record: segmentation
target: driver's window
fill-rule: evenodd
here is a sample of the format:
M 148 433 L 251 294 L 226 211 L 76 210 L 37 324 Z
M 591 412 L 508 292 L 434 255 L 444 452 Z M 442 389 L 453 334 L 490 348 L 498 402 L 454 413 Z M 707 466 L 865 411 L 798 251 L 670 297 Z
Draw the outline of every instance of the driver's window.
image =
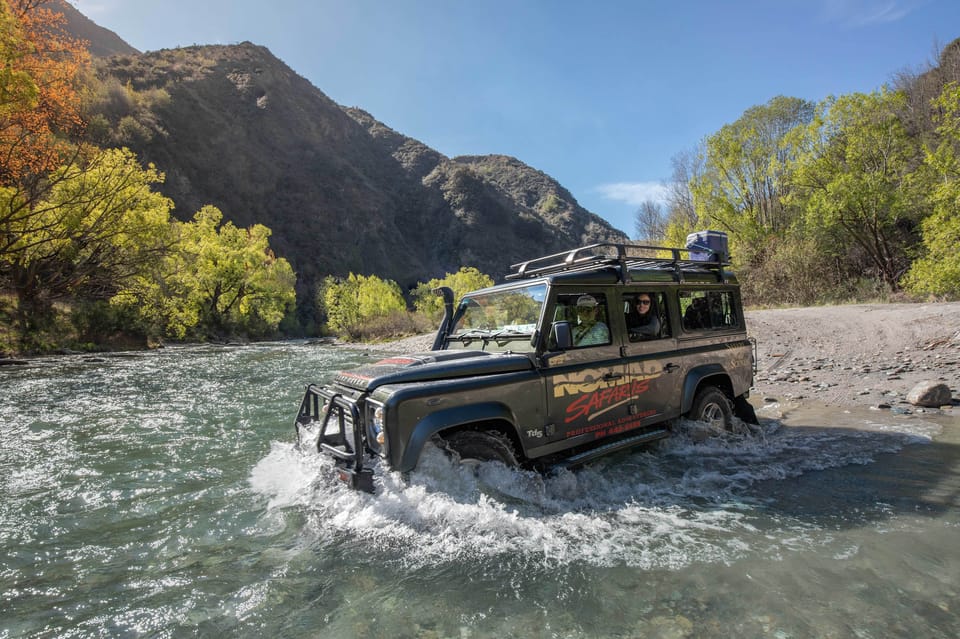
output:
M 602 293 L 592 292 L 582 292 L 574 294 L 561 294 L 558 298 L 555 313 L 555 321 L 565 321 L 570 322 L 574 348 L 604 345 L 609 345 L 611 341 L 611 332 L 609 326 L 609 316 L 606 296 Z

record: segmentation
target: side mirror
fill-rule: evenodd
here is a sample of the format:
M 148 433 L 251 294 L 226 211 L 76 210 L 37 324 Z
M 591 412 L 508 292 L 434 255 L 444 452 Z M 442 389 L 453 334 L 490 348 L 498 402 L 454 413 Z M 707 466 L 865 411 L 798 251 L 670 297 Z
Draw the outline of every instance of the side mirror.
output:
M 573 340 L 570 322 L 566 321 L 559 321 L 552 324 L 550 337 L 551 347 L 560 350 L 565 350 L 573 347 Z

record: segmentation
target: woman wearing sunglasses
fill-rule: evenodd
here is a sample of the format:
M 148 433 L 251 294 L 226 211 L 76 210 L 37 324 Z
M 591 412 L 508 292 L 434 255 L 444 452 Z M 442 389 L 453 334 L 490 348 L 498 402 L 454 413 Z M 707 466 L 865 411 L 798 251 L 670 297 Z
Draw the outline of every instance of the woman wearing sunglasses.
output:
M 660 337 L 660 321 L 654 306 L 654 295 L 647 293 L 639 293 L 631 303 L 633 308 L 628 311 L 627 317 L 630 339 L 632 341 L 655 339 Z

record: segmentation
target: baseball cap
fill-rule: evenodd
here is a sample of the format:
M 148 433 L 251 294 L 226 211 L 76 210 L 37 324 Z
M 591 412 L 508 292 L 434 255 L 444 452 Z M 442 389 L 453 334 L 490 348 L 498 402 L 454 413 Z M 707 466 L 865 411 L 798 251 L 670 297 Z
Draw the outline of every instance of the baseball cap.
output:
M 580 296 L 577 300 L 577 306 L 590 307 L 596 307 L 598 304 L 596 299 L 590 295 L 586 294 Z

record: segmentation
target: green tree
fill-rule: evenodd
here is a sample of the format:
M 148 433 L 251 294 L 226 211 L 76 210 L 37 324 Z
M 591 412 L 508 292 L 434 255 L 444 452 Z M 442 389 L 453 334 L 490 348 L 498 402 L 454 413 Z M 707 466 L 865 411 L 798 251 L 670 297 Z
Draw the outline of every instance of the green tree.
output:
M 214 206 L 205 206 L 195 214 L 193 221 L 182 226 L 181 250 L 191 271 L 187 280 L 187 300 L 190 307 L 197 309 L 200 325 L 213 335 L 229 335 L 237 332 L 258 334 L 265 329 L 276 327 L 295 300 L 295 276 L 288 262 L 275 256 L 269 247 L 270 229 L 258 223 L 246 229 L 236 227 L 231 221 L 221 225 L 222 213 Z
M 853 94 L 830 99 L 821 104 L 813 122 L 796 136 L 803 150 L 793 164 L 792 185 L 794 189 L 791 201 L 802 207 L 806 225 L 827 232 L 837 239 L 835 252 L 851 252 L 851 247 L 862 255 L 866 266 L 885 284 L 894 289 L 909 263 L 908 251 L 915 242 L 914 226 L 929 210 L 923 189 L 918 187 L 915 171 L 921 158 L 919 143 L 908 135 L 897 115 L 904 105 L 904 94 L 884 90 L 869 94 Z
M 960 296 L 960 261 L 957 256 L 960 245 L 960 217 L 956 212 L 960 202 L 960 197 L 952 202 L 952 208 L 945 206 L 939 206 L 936 212 L 921 223 L 923 241 L 924 255 L 913 262 L 902 283 L 907 290 L 916 293 L 955 297 Z
M 322 316 L 326 318 L 327 329 L 335 333 L 347 334 L 348 330 L 360 325 L 359 304 L 357 292 L 358 283 L 352 272 L 346 280 L 333 276 L 327 276 L 319 287 L 317 295 L 317 306 Z
M 258 224 L 245 229 L 236 227 L 231 221 L 221 225 L 223 215 L 215 206 L 204 206 L 189 223 L 176 223 L 177 247 L 158 268 L 137 278 L 111 300 L 117 306 L 138 308 L 145 323 L 162 334 L 178 338 L 191 337 L 265 336 L 273 333 L 295 302 L 295 275 L 287 260 L 276 257 L 269 247 L 270 228 Z
M 482 273 L 476 267 L 462 267 L 457 273 L 447 273 L 443 279 L 433 279 L 426 283 L 419 283 L 412 293 L 415 309 L 435 322 L 443 315 L 443 299 L 432 291 L 437 288 L 443 286 L 450 287 L 454 294 L 454 304 L 456 305 L 463 296 L 472 291 L 491 286 L 495 283 L 490 276 Z
M 44 198 L 30 206 L 30 214 L 7 221 L 4 230 L 7 241 L 5 249 L 0 255 L 0 271 L 17 296 L 21 322 L 24 328 L 46 317 L 54 301 L 79 296 L 106 299 L 127 281 L 150 269 L 166 255 L 172 244 L 169 217 L 173 202 L 151 189 L 164 178 L 153 166 L 143 168 L 128 150 L 109 150 L 99 154 L 90 162 L 62 167 L 51 176 L 51 185 Z M 8 189 L 3 195 L 15 200 L 15 193 Z
M 960 247 L 960 144 L 960 85 L 953 83 L 946 86 L 934 105 L 941 112 L 937 122 L 938 143 L 935 149 L 926 151 L 925 164 L 933 173 L 935 187 L 933 191 L 934 213 L 921 222 L 923 253 L 911 266 L 901 283 L 909 290 L 915 293 L 954 296 L 960 296 L 960 262 L 957 258 Z
M 812 120 L 815 105 L 802 99 L 777 96 L 764 105 L 750 108 L 734 123 L 726 125 L 706 140 L 702 172 L 695 179 L 692 189 L 699 221 L 728 233 L 735 248 L 734 255 L 741 254 L 741 261 L 749 263 L 754 260 L 748 249 L 762 244 L 762 239 L 781 232 L 792 224 L 795 214 L 785 200 L 789 185 L 787 174 L 791 160 L 798 153 L 787 134 Z
M 406 302 L 399 286 L 396 282 L 389 280 L 383 280 L 375 276 L 356 276 L 359 282 L 358 295 L 359 316 L 362 321 L 385 316 L 396 311 L 406 311 Z
M 406 313 L 406 304 L 399 286 L 394 281 L 384 280 L 374 275 L 368 276 L 350 274 L 344 281 L 331 277 L 326 278 L 319 292 L 319 305 L 326 314 L 328 328 L 337 334 L 353 338 L 358 337 L 364 324 L 379 318 L 383 318 L 395 313 Z

